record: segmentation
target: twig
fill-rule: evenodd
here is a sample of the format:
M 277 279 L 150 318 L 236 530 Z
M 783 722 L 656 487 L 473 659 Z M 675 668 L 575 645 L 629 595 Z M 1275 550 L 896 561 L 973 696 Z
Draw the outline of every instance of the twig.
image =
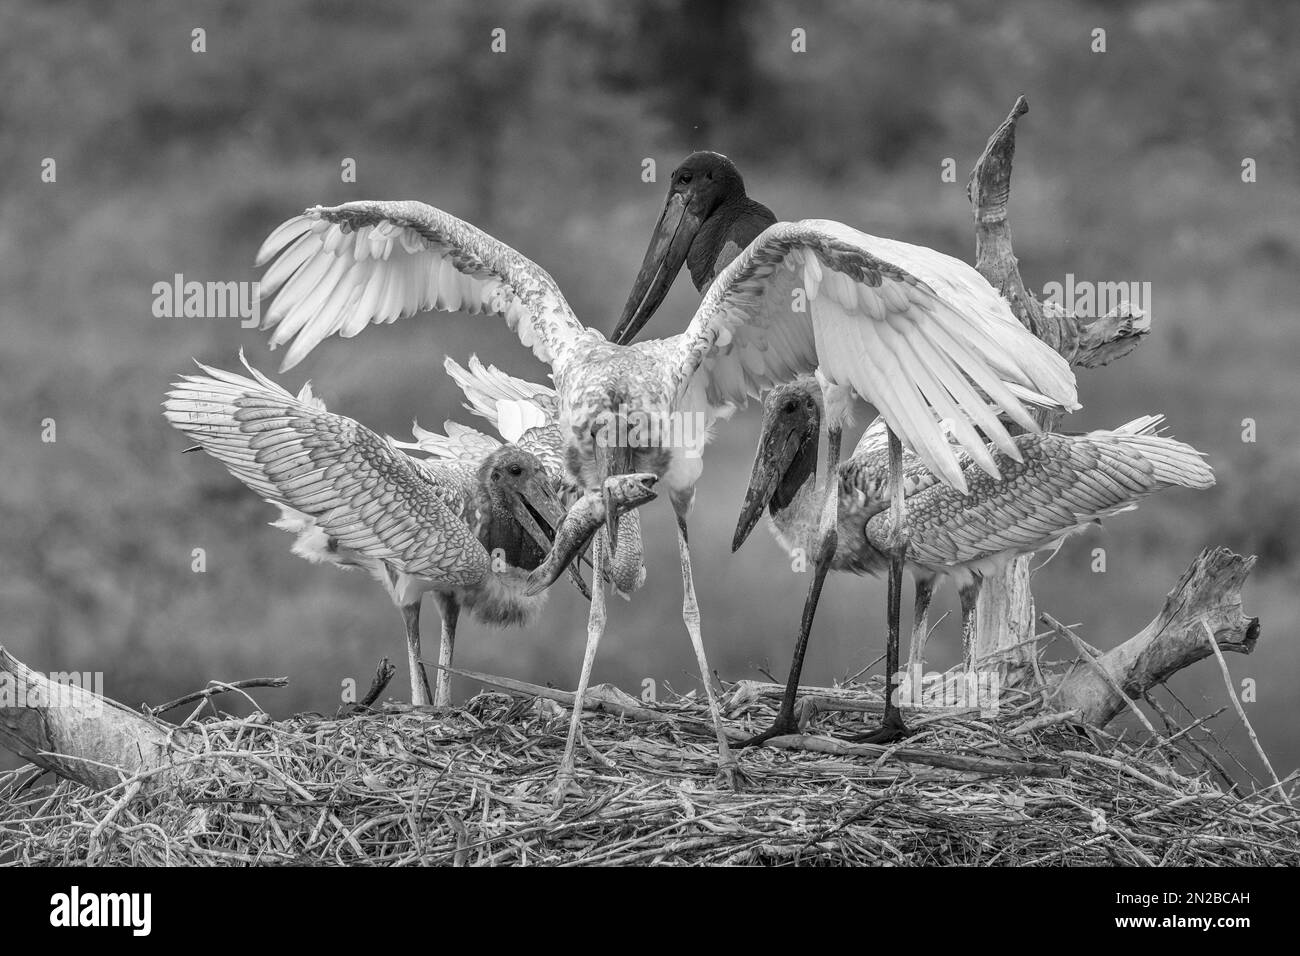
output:
M 613 700 L 601 693 L 599 688 L 592 687 L 584 698 L 584 711 L 606 712 L 636 720 L 681 725 L 712 735 L 714 730 L 706 723 L 693 718 L 667 714 L 646 708 Z M 573 707 L 575 695 L 571 692 L 546 687 L 514 679 L 451 667 L 446 667 L 448 672 L 515 693 L 552 700 L 566 706 Z M 738 739 L 744 739 L 744 733 L 727 729 L 728 735 Z
M 142 786 L 142 781 L 136 780 L 128 785 L 122 796 L 118 799 L 104 816 L 96 823 L 91 832 L 89 839 L 91 846 L 102 852 L 102 848 L 99 845 L 107 828 L 112 822 L 139 793 Z
M 287 686 L 289 677 L 278 677 L 276 678 L 257 678 L 231 682 L 213 681 L 205 688 L 152 708 L 147 705 L 143 705 L 144 712 L 151 716 L 156 716 L 186 704 L 196 701 L 207 700 L 219 694 L 251 688 L 267 687 L 276 688 Z
M 886 754 L 901 761 L 961 771 L 1012 776 L 1041 777 L 1065 777 L 1067 772 L 1065 767 L 1058 763 L 1043 761 L 1015 761 L 989 757 L 927 751 L 913 748 L 862 743 L 851 743 L 831 738 L 802 734 L 776 737 L 766 741 L 765 746 L 846 756 L 879 757 Z
M 1228 694 L 1237 713 L 1248 733 L 1250 739 L 1258 755 L 1274 781 L 1274 785 L 1290 805 L 1293 805 L 1291 797 L 1283 787 L 1282 783 L 1262 747 L 1233 686 L 1231 675 L 1212 629 L 1207 622 L 1201 621 L 1209 643 L 1218 662 Z
M 370 707 L 375 703 L 386 688 L 396 672 L 396 668 L 390 661 L 388 657 L 384 657 L 378 665 L 374 674 L 369 688 L 366 693 L 358 703 L 362 707 Z
M 1151 777 L 1138 770 L 1129 763 L 1119 760 L 1081 751 L 1062 750 L 1061 756 L 1089 762 L 1099 765 L 1118 772 L 1127 774 L 1147 785 L 1158 789 L 1167 794 L 1176 798 L 1184 795 L 1174 788 Z
M 1044 714 L 1026 721 L 1008 732 L 1009 736 L 1019 736 L 1057 724 L 1078 719 L 1081 713 L 1076 709 L 1059 713 Z

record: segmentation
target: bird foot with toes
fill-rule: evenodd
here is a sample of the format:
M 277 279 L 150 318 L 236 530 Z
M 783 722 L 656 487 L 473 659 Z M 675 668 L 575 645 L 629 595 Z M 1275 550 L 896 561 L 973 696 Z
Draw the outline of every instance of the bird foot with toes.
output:
M 750 782 L 746 774 L 741 770 L 734 757 L 719 765 L 715 780 L 716 786 L 721 790 L 729 790 L 735 792 L 742 792 Z
M 568 798 L 583 798 L 587 792 L 575 781 L 571 773 L 560 772 L 556 777 L 547 787 L 545 792 L 555 810 L 559 810 Z
M 886 715 L 880 728 L 873 732 L 852 738 L 855 743 L 887 744 L 897 742 L 909 737 L 913 733 L 906 725 L 896 710 Z
M 770 727 L 765 731 L 732 745 L 735 749 L 742 749 L 755 746 L 759 746 L 776 737 L 798 734 L 802 732 L 797 721 L 793 718 L 786 718 L 778 717 Z

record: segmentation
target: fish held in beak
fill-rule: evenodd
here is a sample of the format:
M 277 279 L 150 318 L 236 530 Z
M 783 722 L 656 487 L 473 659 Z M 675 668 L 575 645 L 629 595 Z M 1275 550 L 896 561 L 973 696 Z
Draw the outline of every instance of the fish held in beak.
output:
M 606 519 L 606 507 L 612 507 L 622 514 L 657 498 L 653 488 L 657 478 L 651 472 L 616 476 L 606 479 L 601 490 L 588 492 L 571 508 L 556 530 L 555 543 L 547 557 L 529 576 L 525 593 L 530 596 L 538 594 L 553 583 L 587 545 L 591 538 Z
M 624 345 L 631 341 L 659 307 L 685 261 L 692 242 L 703 222 L 703 217 L 691 209 L 691 194 L 672 190 L 652 234 L 650 243 L 622 314 L 610 338 L 616 344 Z

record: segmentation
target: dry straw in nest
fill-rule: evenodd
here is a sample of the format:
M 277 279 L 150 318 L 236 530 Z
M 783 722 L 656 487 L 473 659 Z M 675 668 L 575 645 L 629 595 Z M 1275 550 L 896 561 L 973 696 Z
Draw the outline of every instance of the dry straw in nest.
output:
M 206 865 L 214 864 L 465 865 L 779 864 L 928 865 L 1300 865 L 1300 818 L 1279 786 L 1244 794 L 1220 785 L 1187 745 L 1193 735 L 1136 745 L 1095 730 L 1082 731 L 1044 710 L 1038 695 L 1017 695 L 993 718 L 971 711 L 912 712 L 915 735 L 896 747 L 851 746 L 828 736 L 861 730 L 858 716 L 841 711 L 813 715 L 817 736 L 782 739 L 785 746 L 746 750 L 739 757 L 746 783 L 738 792 L 715 784 L 716 755 L 701 706 L 688 697 L 657 705 L 641 704 L 610 689 L 596 690 L 596 712 L 585 719 L 579 770 L 584 795 L 554 810 L 547 791 L 563 748 L 566 711 L 552 699 L 484 692 L 455 712 L 438 714 L 397 706 L 344 719 L 217 716 L 191 723 L 203 745 L 177 759 L 179 782 L 164 789 L 137 778 L 100 793 L 26 768 L 0 776 L 0 861 L 7 864 Z M 773 717 L 771 689 L 739 684 L 730 695 L 729 718 L 758 727 Z M 871 712 L 881 701 L 875 689 L 826 690 L 835 705 Z

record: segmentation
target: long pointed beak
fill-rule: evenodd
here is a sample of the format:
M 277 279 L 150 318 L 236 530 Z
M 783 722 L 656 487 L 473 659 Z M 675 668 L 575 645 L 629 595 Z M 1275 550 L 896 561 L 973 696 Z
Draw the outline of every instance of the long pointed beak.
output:
M 620 318 L 610 338 L 616 344 L 624 345 L 631 341 L 652 316 L 662 302 L 686 259 L 687 253 L 703 220 L 688 209 L 687 196 L 674 192 L 669 195 L 655 228 L 642 264 Z
M 656 496 L 653 487 L 657 479 L 653 474 L 643 473 L 618 476 L 605 481 L 600 491 L 589 492 L 572 507 L 557 530 L 555 544 L 544 562 L 530 573 L 525 594 L 532 595 L 539 593 L 555 581 L 563 571 L 585 547 L 606 518 L 604 511 L 608 501 L 618 512 L 625 512 L 654 500 Z
M 744 544 L 761 517 L 798 453 L 802 443 L 800 434 L 793 430 L 775 428 L 766 423 L 759 443 L 732 545 L 732 552 L 736 551 Z
M 527 482 L 521 491 L 520 500 L 512 502 L 512 510 L 525 531 L 545 554 L 553 548 L 555 531 L 559 528 L 566 515 L 562 502 L 544 477 L 537 476 Z M 565 568 L 578 591 L 587 599 L 591 600 L 591 593 L 578 570 L 578 562 L 570 562 Z

